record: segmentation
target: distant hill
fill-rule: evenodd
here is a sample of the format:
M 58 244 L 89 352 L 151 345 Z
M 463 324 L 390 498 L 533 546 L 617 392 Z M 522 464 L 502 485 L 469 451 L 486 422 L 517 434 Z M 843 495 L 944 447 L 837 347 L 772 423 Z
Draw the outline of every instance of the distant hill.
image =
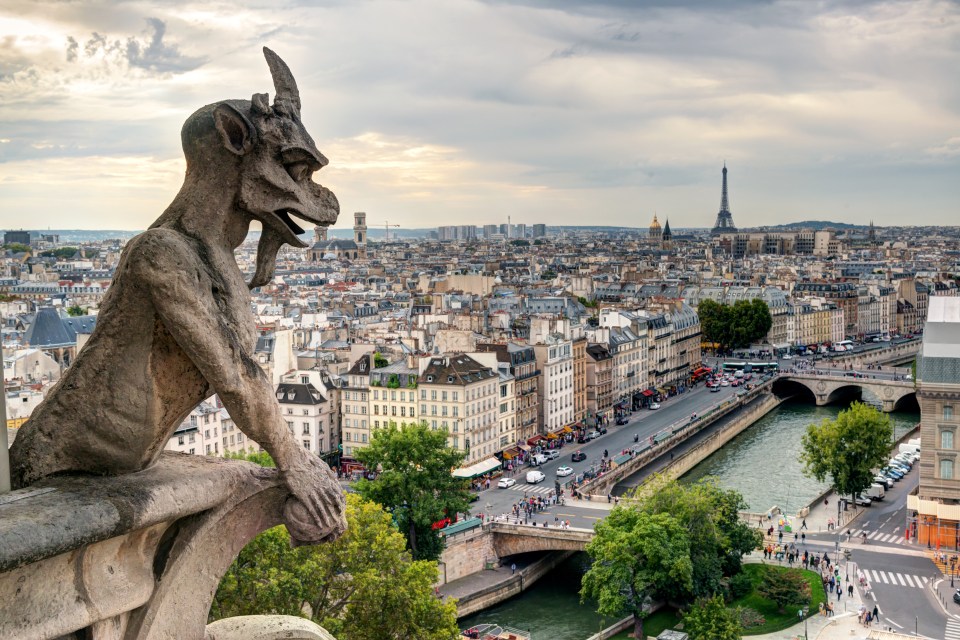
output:
M 868 229 L 868 225 L 861 225 L 832 221 L 803 221 L 799 222 L 794 222 L 777 225 L 768 225 L 763 228 L 770 229 L 809 229 L 820 230 L 828 228 L 839 229 Z

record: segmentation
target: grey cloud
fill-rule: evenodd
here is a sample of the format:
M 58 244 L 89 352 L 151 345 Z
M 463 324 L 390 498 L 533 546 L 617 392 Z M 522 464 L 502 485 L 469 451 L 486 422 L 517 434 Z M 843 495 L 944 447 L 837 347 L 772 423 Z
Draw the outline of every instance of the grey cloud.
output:
M 143 40 L 133 36 L 127 37 L 125 41 L 118 39 L 109 40 L 106 36 L 95 31 L 83 45 L 83 52 L 88 59 L 101 55 L 111 63 L 122 64 L 148 71 L 160 73 L 181 73 L 193 70 L 201 66 L 206 62 L 206 58 L 188 56 L 181 53 L 177 45 L 164 42 L 166 31 L 166 23 L 158 18 L 147 17 L 147 39 Z M 78 62 L 80 43 L 71 35 L 67 39 L 66 58 L 68 62 Z

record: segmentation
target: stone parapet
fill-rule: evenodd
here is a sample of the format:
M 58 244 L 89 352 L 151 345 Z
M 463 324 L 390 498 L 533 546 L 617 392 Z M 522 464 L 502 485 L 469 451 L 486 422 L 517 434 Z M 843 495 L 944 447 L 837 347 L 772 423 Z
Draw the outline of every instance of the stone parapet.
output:
M 220 579 L 243 546 L 256 534 L 279 523 L 281 511 L 288 494 L 276 471 L 240 461 L 166 453 L 155 466 L 141 472 L 112 477 L 65 476 L 49 478 L 31 487 L 0 496 L 0 637 L 21 639 L 80 638 L 92 640 L 204 639 L 210 605 Z

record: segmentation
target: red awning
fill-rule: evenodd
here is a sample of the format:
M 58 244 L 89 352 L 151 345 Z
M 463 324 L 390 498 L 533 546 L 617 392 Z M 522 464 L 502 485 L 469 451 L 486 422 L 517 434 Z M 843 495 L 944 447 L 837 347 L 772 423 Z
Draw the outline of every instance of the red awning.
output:
M 649 397 L 654 395 L 654 392 L 648 389 L 649 390 L 644 390 L 642 393 L 643 396 Z
M 538 435 L 528 439 L 527 442 L 528 445 L 532 446 L 536 445 L 539 441 L 544 439 L 543 435 L 538 434 Z

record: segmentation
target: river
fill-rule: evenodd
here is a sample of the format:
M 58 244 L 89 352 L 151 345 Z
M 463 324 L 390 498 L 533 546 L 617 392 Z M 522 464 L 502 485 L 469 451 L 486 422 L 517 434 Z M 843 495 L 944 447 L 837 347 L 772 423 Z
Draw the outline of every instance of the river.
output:
M 825 489 L 824 485 L 803 475 L 798 457 L 801 436 L 809 424 L 836 417 L 842 406 L 817 407 L 799 403 L 785 403 L 757 422 L 684 476 L 683 481 L 691 481 L 711 475 L 716 476 L 722 486 L 741 491 L 751 510 L 762 511 L 779 504 L 788 513 L 793 513 L 810 502 Z M 458 625 L 463 628 L 479 623 L 490 622 L 532 631 L 534 640 L 583 640 L 614 621 L 600 619 L 591 603 L 581 605 L 579 601 L 580 578 L 588 566 L 586 554 L 575 554 L 521 595 L 461 620 Z M 898 413 L 890 414 L 897 439 L 919 422 L 919 413 Z

